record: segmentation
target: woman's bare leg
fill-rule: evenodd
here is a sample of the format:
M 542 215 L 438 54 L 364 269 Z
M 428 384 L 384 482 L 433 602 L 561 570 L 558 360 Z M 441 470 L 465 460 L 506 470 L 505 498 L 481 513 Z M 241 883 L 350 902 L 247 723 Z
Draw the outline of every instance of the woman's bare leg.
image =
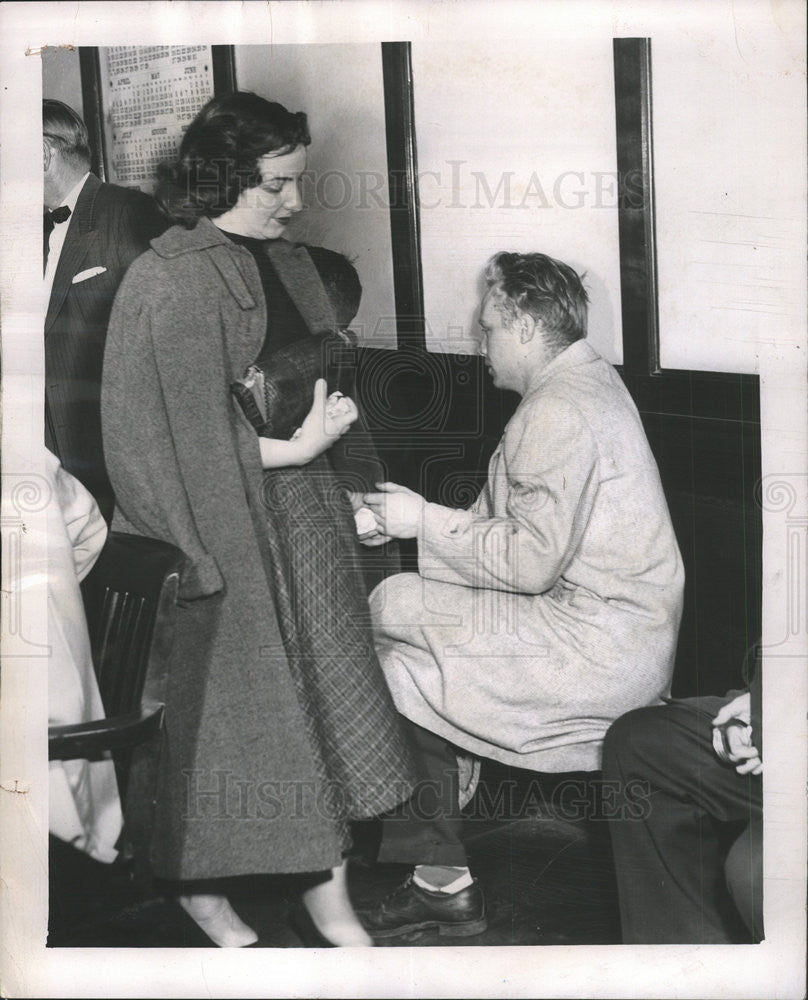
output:
M 348 894 L 347 881 L 347 861 L 333 868 L 331 878 L 304 891 L 302 895 L 303 903 L 317 929 L 336 947 L 371 947 L 374 943 L 362 926 L 354 910 Z
M 221 895 L 195 893 L 190 895 L 182 895 L 178 897 L 178 903 L 218 947 L 228 947 L 235 948 L 248 946 L 259 940 L 256 932 L 243 922 L 233 909 L 227 898 Z

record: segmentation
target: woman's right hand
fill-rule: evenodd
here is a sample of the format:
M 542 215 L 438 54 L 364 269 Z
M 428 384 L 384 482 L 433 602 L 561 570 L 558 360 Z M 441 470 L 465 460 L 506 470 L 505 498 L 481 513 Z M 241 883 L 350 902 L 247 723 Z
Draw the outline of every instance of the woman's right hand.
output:
M 327 396 L 327 382 L 323 379 L 319 379 L 315 382 L 313 403 L 310 410 L 293 440 L 300 443 L 308 457 L 305 461 L 310 461 L 331 447 L 338 438 L 347 432 L 359 415 L 356 406 L 349 397 L 340 396 L 336 401 Z
M 340 397 L 336 405 L 329 406 L 326 381 L 319 378 L 315 384 L 313 404 L 302 424 L 290 441 L 271 438 L 259 438 L 262 464 L 265 469 L 287 466 L 301 466 L 307 464 L 334 444 L 336 440 L 346 432 L 358 416 L 358 410 L 352 400 L 347 397 Z

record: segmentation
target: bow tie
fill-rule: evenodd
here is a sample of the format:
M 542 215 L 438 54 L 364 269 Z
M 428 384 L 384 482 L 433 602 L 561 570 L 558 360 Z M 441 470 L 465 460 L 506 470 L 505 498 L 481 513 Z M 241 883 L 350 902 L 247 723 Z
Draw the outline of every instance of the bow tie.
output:
M 59 224 L 65 222 L 71 214 L 71 209 L 67 206 L 61 206 L 51 211 L 44 213 L 45 226 L 50 225 L 51 228 L 54 224 Z
M 46 269 L 49 253 L 49 244 L 50 236 L 53 231 L 56 224 L 65 223 L 71 214 L 71 209 L 67 206 L 61 206 L 51 211 L 45 211 L 43 214 L 43 274 Z

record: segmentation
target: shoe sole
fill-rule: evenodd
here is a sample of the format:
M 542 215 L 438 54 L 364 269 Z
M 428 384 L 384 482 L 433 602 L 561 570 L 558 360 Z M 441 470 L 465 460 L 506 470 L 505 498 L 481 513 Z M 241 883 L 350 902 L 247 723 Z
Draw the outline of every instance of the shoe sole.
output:
M 422 930 L 437 929 L 439 936 L 452 937 L 467 937 L 476 935 L 484 932 L 488 926 L 486 917 L 477 920 L 460 923 L 455 923 L 432 921 L 425 921 L 388 929 L 370 929 L 366 928 L 371 937 L 375 939 L 384 939 L 401 936 L 412 932 Z

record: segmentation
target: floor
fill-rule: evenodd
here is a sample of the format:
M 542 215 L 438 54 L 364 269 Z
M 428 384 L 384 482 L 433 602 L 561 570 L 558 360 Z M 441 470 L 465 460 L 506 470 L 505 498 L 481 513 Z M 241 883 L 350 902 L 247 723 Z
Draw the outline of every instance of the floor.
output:
M 463 939 L 439 938 L 436 931 L 422 931 L 384 943 L 389 947 L 402 947 L 579 944 L 619 943 L 619 922 L 606 823 L 598 817 L 597 775 L 548 776 L 502 767 L 486 761 L 478 793 L 465 811 L 465 838 L 472 870 L 485 892 L 490 926 L 483 934 Z M 209 947 L 207 939 L 175 904 L 151 890 L 138 889 L 125 866 L 103 866 L 57 841 L 51 841 L 51 900 L 49 945 L 56 947 Z M 265 947 L 301 947 L 301 942 L 287 923 L 287 911 L 300 889 L 300 879 L 283 875 L 234 880 L 226 889 L 236 909 L 257 931 Z M 373 859 L 379 834 L 378 822 L 356 824 L 355 844 L 350 863 L 350 889 L 357 909 L 367 906 L 397 886 L 409 870 L 405 866 L 376 864 Z

